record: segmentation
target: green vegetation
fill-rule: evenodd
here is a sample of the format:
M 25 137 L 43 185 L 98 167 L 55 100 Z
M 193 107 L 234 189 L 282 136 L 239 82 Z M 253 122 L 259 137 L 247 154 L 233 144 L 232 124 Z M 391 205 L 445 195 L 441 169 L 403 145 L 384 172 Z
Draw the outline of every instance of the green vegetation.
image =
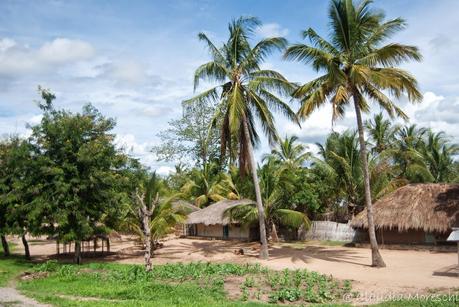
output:
M 12 256 L 5 258 L 0 252 L 0 257 L 2 257 L 0 260 L 0 287 L 8 286 L 8 283 L 18 276 L 24 271 L 32 268 L 32 264 L 16 256 Z
M 264 306 L 265 302 L 328 302 L 341 298 L 342 294 L 351 292 L 350 282 L 341 283 L 328 276 L 304 270 L 275 272 L 256 265 L 214 264 L 207 263 L 171 264 L 154 266 L 150 272 L 146 272 L 142 266 L 136 265 L 106 264 L 98 263 L 79 266 L 65 265 L 50 261 L 34 267 L 33 272 L 38 277 L 20 282 L 19 289 L 26 294 L 43 302 L 56 304 L 58 306 L 70 306 L 80 299 L 80 303 L 89 303 L 134 306 L 135 304 L 149 306 Z M 225 285 L 235 279 L 234 289 L 229 291 Z M 232 302 L 227 297 L 228 293 L 237 299 Z M 245 300 L 258 302 L 241 302 Z

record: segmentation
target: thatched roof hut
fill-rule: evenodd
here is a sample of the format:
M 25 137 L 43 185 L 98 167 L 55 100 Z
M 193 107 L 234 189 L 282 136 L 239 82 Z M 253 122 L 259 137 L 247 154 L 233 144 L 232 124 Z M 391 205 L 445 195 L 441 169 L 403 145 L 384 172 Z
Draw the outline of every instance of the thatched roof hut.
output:
M 179 210 L 185 213 L 185 214 L 189 214 L 196 211 L 201 210 L 200 208 L 194 205 L 187 201 L 180 199 L 172 202 L 172 206 L 175 210 Z
M 203 224 L 207 226 L 212 225 L 227 225 L 231 223 L 228 217 L 224 215 L 225 211 L 228 209 L 241 204 L 250 204 L 255 202 L 247 199 L 241 200 L 224 200 L 220 201 L 198 211 L 189 214 L 186 224 Z
M 410 184 L 396 190 L 396 191 L 377 201 L 373 206 L 375 226 L 379 229 L 398 230 L 399 232 L 411 230 L 423 231 L 426 233 L 444 233 L 448 231 L 459 223 L 459 184 Z M 358 228 L 368 228 L 367 213 L 365 209 L 351 221 L 351 226 Z

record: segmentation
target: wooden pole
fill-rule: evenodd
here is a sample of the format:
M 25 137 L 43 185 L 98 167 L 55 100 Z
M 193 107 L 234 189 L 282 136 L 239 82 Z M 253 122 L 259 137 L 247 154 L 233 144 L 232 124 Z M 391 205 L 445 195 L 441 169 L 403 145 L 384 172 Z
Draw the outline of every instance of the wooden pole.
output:
M 458 254 L 458 264 L 457 271 L 458 269 L 457 273 L 458 277 L 459 277 L 459 241 L 457 242 Z

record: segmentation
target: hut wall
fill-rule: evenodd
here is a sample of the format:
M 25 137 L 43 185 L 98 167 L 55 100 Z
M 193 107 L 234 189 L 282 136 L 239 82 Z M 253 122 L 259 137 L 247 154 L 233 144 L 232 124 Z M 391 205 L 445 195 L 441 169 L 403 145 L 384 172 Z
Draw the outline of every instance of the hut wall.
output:
M 310 228 L 306 232 L 302 231 L 299 231 L 299 240 L 323 240 L 338 241 L 349 242 L 354 240 L 358 234 L 356 232 L 349 224 L 345 223 L 340 223 L 329 221 L 313 221 Z
M 212 237 L 221 238 L 223 235 L 223 226 L 221 225 L 211 225 L 197 224 L 196 227 L 197 232 L 196 234 L 197 236 L 206 237 Z
M 240 239 L 247 240 L 249 237 L 249 228 L 245 227 L 241 227 L 240 225 L 230 225 L 229 228 L 229 239 Z
M 377 239 L 378 243 L 382 245 L 385 244 L 395 244 L 418 245 L 430 245 L 445 244 L 445 234 L 437 233 L 427 233 L 422 230 L 413 230 L 401 231 L 401 232 L 396 229 L 384 229 L 382 232 L 380 228 L 376 231 Z M 366 229 L 357 229 L 357 233 L 359 234 L 358 239 L 355 239 L 354 242 L 359 243 L 369 243 L 369 239 L 368 234 Z

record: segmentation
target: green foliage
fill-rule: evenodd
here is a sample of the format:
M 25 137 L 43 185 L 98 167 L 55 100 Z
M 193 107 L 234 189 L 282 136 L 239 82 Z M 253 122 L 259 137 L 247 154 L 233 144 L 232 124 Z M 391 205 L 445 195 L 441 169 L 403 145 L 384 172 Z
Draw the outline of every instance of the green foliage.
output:
M 169 127 L 158 134 L 161 140 L 161 144 L 153 147 L 152 151 L 157 155 L 158 160 L 171 161 L 176 161 L 189 165 L 201 167 L 209 162 L 219 161 L 220 151 L 220 140 L 217 129 L 210 127 L 215 111 L 215 107 L 213 103 L 203 101 L 199 103 L 188 103 L 183 105 L 183 112 L 181 118 L 169 121 Z
M 44 295 L 43 292 L 55 297 L 74 296 L 82 298 L 89 297 L 95 302 L 114 302 L 121 304 L 132 304 L 151 301 L 157 306 L 235 306 L 246 305 L 240 302 L 230 302 L 226 297 L 224 289 L 225 279 L 231 277 L 239 276 L 244 278 L 240 291 L 240 299 L 249 301 L 256 298 L 269 300 L 274 303 L 281 301 L 298 302 L 328 302 L 334 299 L 341 299 L 341 295 L 350 291 L 349 282 L 341 283 L 327 276 L 304 270 L 289 271 L 285 270 L 281 272 L 269 270 L 258 265 L 215 264 L 211 263 L 194 263 L 184 264 L 180 263 L 154 266 L 152 272 L 146 272 L 140 265 L 131 265 L 96 263 L 79 266 L 48 262 L 35 267 L 34 271 L 43 273 L 43 278 L 21 281 L 19 288 L 28 295 L 39 298 L 45 302 L 50 302 L 51 298 Z M 268 294 L 265 298 L 262 293 Z

